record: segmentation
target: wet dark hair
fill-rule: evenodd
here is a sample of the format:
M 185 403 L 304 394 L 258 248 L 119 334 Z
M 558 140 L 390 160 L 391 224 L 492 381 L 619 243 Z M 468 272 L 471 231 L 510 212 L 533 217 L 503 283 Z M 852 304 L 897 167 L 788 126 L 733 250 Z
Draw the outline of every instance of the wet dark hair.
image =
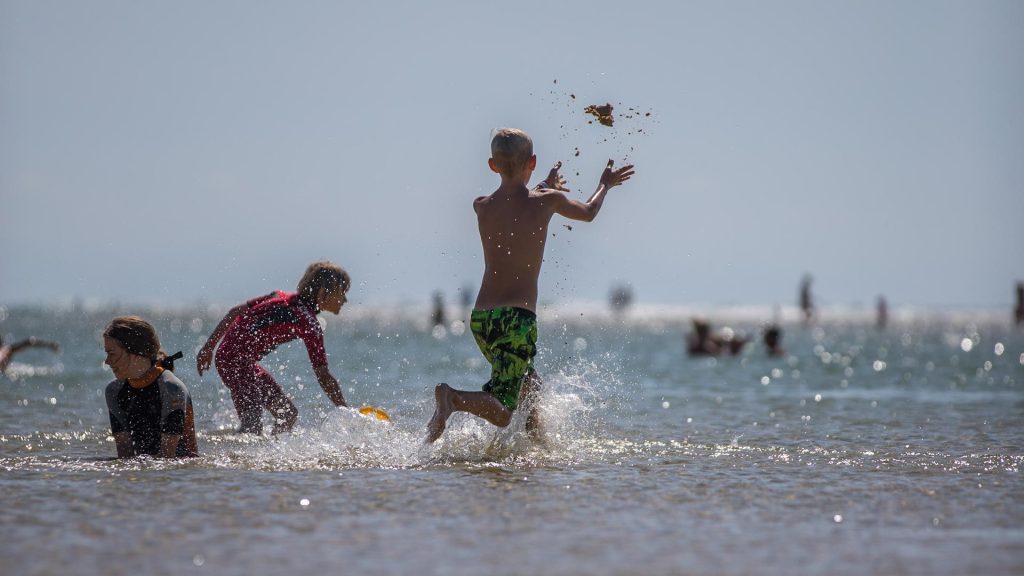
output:
M 103 335 L 117 341 L 126 351 L 132 354 L 149 358 L 153 364 L 158 364 L 166 370 L 174 371 L 174 361 L 183 358 L 183 354 L 178 352 L 169 357 L 161 349 L 161 344 L 154 328 L 150 323 L 138 316 L 121 316 L 113 319 L 104 330 Z
M 301 299 L 312 306 L 316 304 L 318 294 L 321 288 L 326 288 L 330 290 L 337 289 L 347 291 L 350 285 L 350 278 L 347 272 L 339 266 L 329 261 L 318 261 L 309 265 L 298 284 L 297 291 Z

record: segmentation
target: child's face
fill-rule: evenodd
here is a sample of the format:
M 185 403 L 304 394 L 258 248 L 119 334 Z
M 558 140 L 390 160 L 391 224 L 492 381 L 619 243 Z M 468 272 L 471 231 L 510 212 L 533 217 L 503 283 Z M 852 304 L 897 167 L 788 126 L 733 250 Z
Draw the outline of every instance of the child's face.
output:
M 106 357 L 104 363 L 110 367 L 118 381 L 128 377 L 128 373 L 131 366 L 131 354 L 116 340 L 105 335 L 104 340 L 104 349 L 106 353 Z
M 347 301 L 347 291 L 342 288 L 331 289 L 321 288 L 318 299 L 319 309 L 335 314 L 340 313 L 340 309 Z

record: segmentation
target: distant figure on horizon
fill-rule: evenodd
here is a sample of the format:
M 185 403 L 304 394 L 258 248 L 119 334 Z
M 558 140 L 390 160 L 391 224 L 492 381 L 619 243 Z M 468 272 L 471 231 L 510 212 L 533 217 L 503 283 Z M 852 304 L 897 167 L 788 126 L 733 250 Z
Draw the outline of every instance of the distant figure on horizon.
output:
M 433 301 L 431 317 L 432 326 L 436 327 L 439 326 L 445 326 L 446 322 L 445 317 L 443 297 L 442 292 L 438 291 L 433 293 Z
M 631 287 L 627 284 L 620 284 L 613 287 L 609 297 L 609 304 L 614 314 L 621 314 L 633 303 L 633 293 Z
M 200 375 L 210 368 L 216 349 L 216 369 L 224 384 L 229 390 L 241 424 L 239 432 L 262 434 L 262 410 L 267 409 L 275 419 L 273 434 L 292 430 L 299 414 L 296 407 L 270 373 L 258 362 L 280 345 L 298 338 L 303 341 L 319 385 L 337 408 L 347 406 L 337 379 L 330 372 L 324 344 L 323 331 L 316 315 L 322 311 L 338 314 L 346 301 L 351 282 L 348 272 L 329 261 L 318 261 L 308 266 L 299 282 L 296 293 L 277 291 L 254 298 L 229 310 L 202 347 L 197 357 L 197 370 Z
M 692 318 L 693 331 L 687 336 L 687 351 L 690 356 L 715 356 L 726 353 L 733 355 L 738 355 L 748 341 L 746 338 L 737 336 L 728 328 L 717 334 L 713 333 L 709 322 L 701 318 Z
M 31 337 L 21 340 L 9 345 L 4 344 L 2 336 L 0 336 L 0 374 L 5 373 L 14 355 L 28 348 L 48 348 L 55 352 L 59 353 L 61 349 L 58 343 Z
M 803 320 L 805 324 L 810 323 L 813 319 L 815 312 L 811 292 L 811 284 L 813 279 L 809 274 L 805 274 L 801 282 L 799 294 L 799 305 L 803 315 Z
M 470 307 L 474 298 L 472 293 L 473 289 L 472 285 L 466 283 L 459 290 L 459 299 L 461 310 L 460 318 L 464 318 L 468 315 Z
M 198 455 L 192 399 L 184 383 L 172 373 L 174 359 L 182 357 L 180 352 L 170 357 L 163 352 L 156 331 L 150 323 L 137 316 L 121 316 L 113 319 L 103 331 L 103 343 L 106 356 L 104 362 L 113 372 L 115 379 L 106 386 L 105 395 L 112 435 L 114 439 L 118 458 L 128 458 L 143 455 L 165 458 L 193 457 Z
M 1016 296 L 1015 319 L 1016 326 L 1024 325 L 1024 282 L 1018 282 L 1016 286 Z
M 775 324 L 771 324 L 765 331 L 763 337 L 763 342 L 765 346 L 767 355 L 771 357 L 780 357 L 785 356 L 786 352 L 781 346 L 782 330 Z
M 712 336 L 710 323 L 702 319 L 695 318 L 691 320 L 692 326 L 692 331 L 687 338 L 687 351 L 690 356 L 717 356 L 721 351 L 720 347 Z
M 886 328 L 888 321 L 888 307 L 887 302 L 884 296 L 879 296 L 877 300 L 876 311 L 877 309 L 876 320 L 876 328 L 881 330 Z
M 537 335 L 536 309 L 538 294 L 538 278 L 543 261 L 549 223 L 555 213 L 573 220 L 590 222 L 597 216 L 608 191 L 630 179 L 634 172 L 632 164 L 614 170 L 612 159 L 608 161 L 595 191 L 586 203 L 568 197 L 564 179 L 559 173 L 561 162 L 556 163 L 545 180 L 532 189 L 527 186 L 537 162 L 531 138 L 519 129 L 502 128 L 495 130 L 491 143 L 490 169 L 501 176 L 501 184 L 494 193 L 474 200 L 485 265 L 483 279 L 470 320 L 470 327 L 478 346 L 491 365 L 491 377 L 481 391 L 455 390 L 443 382 L 435 387 L 435 411 L 427 427 L 427 443 L 435 442 L 442 434 L 451 413 L 463 410 L 502 428 L 508 425 L 521 400 L 528 399 L 530 406 L 526 424 L 528 433 L 536 439 L 541 435 L 536 398 L 542 381 L 533 367 Z

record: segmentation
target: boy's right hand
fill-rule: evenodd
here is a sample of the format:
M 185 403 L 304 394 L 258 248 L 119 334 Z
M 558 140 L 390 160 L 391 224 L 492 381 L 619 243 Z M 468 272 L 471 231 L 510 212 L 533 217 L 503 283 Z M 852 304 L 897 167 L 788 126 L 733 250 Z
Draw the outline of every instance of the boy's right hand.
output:
M 633 165 L 627 165 L 613 171 L 614 161 L 610 159 L 601 177 L 600 182 L 607 189 L 620 185 L 629 179 L 634 174 Z
M 565 192 L 569 192 L 569 190 L 566 186 L 566 181 L 563 176 L 559 173 L 562 164 L 559 160 L 552 168 L 543 182 L 547 184 L 542 188 L 549 189 L 553 189 Z

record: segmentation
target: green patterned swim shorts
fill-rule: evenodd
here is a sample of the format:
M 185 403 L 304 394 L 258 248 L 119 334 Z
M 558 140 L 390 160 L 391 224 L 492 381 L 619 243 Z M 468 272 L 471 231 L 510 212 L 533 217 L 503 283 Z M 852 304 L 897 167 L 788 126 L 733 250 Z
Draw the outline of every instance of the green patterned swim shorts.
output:
M 492 366 L 491 379 L 483 386 L 483 390 L 495 396 L 510 410 L 515 410 L 518 405 L 521 385 L 524 377 L 534 372 L 533 359 L 536 353 L 537 328 L 536 315 L 529 310 L 515 307 L 503 307 L 487 310 L 474 310 L 471 315 L 470 328 L 481 351 Z

